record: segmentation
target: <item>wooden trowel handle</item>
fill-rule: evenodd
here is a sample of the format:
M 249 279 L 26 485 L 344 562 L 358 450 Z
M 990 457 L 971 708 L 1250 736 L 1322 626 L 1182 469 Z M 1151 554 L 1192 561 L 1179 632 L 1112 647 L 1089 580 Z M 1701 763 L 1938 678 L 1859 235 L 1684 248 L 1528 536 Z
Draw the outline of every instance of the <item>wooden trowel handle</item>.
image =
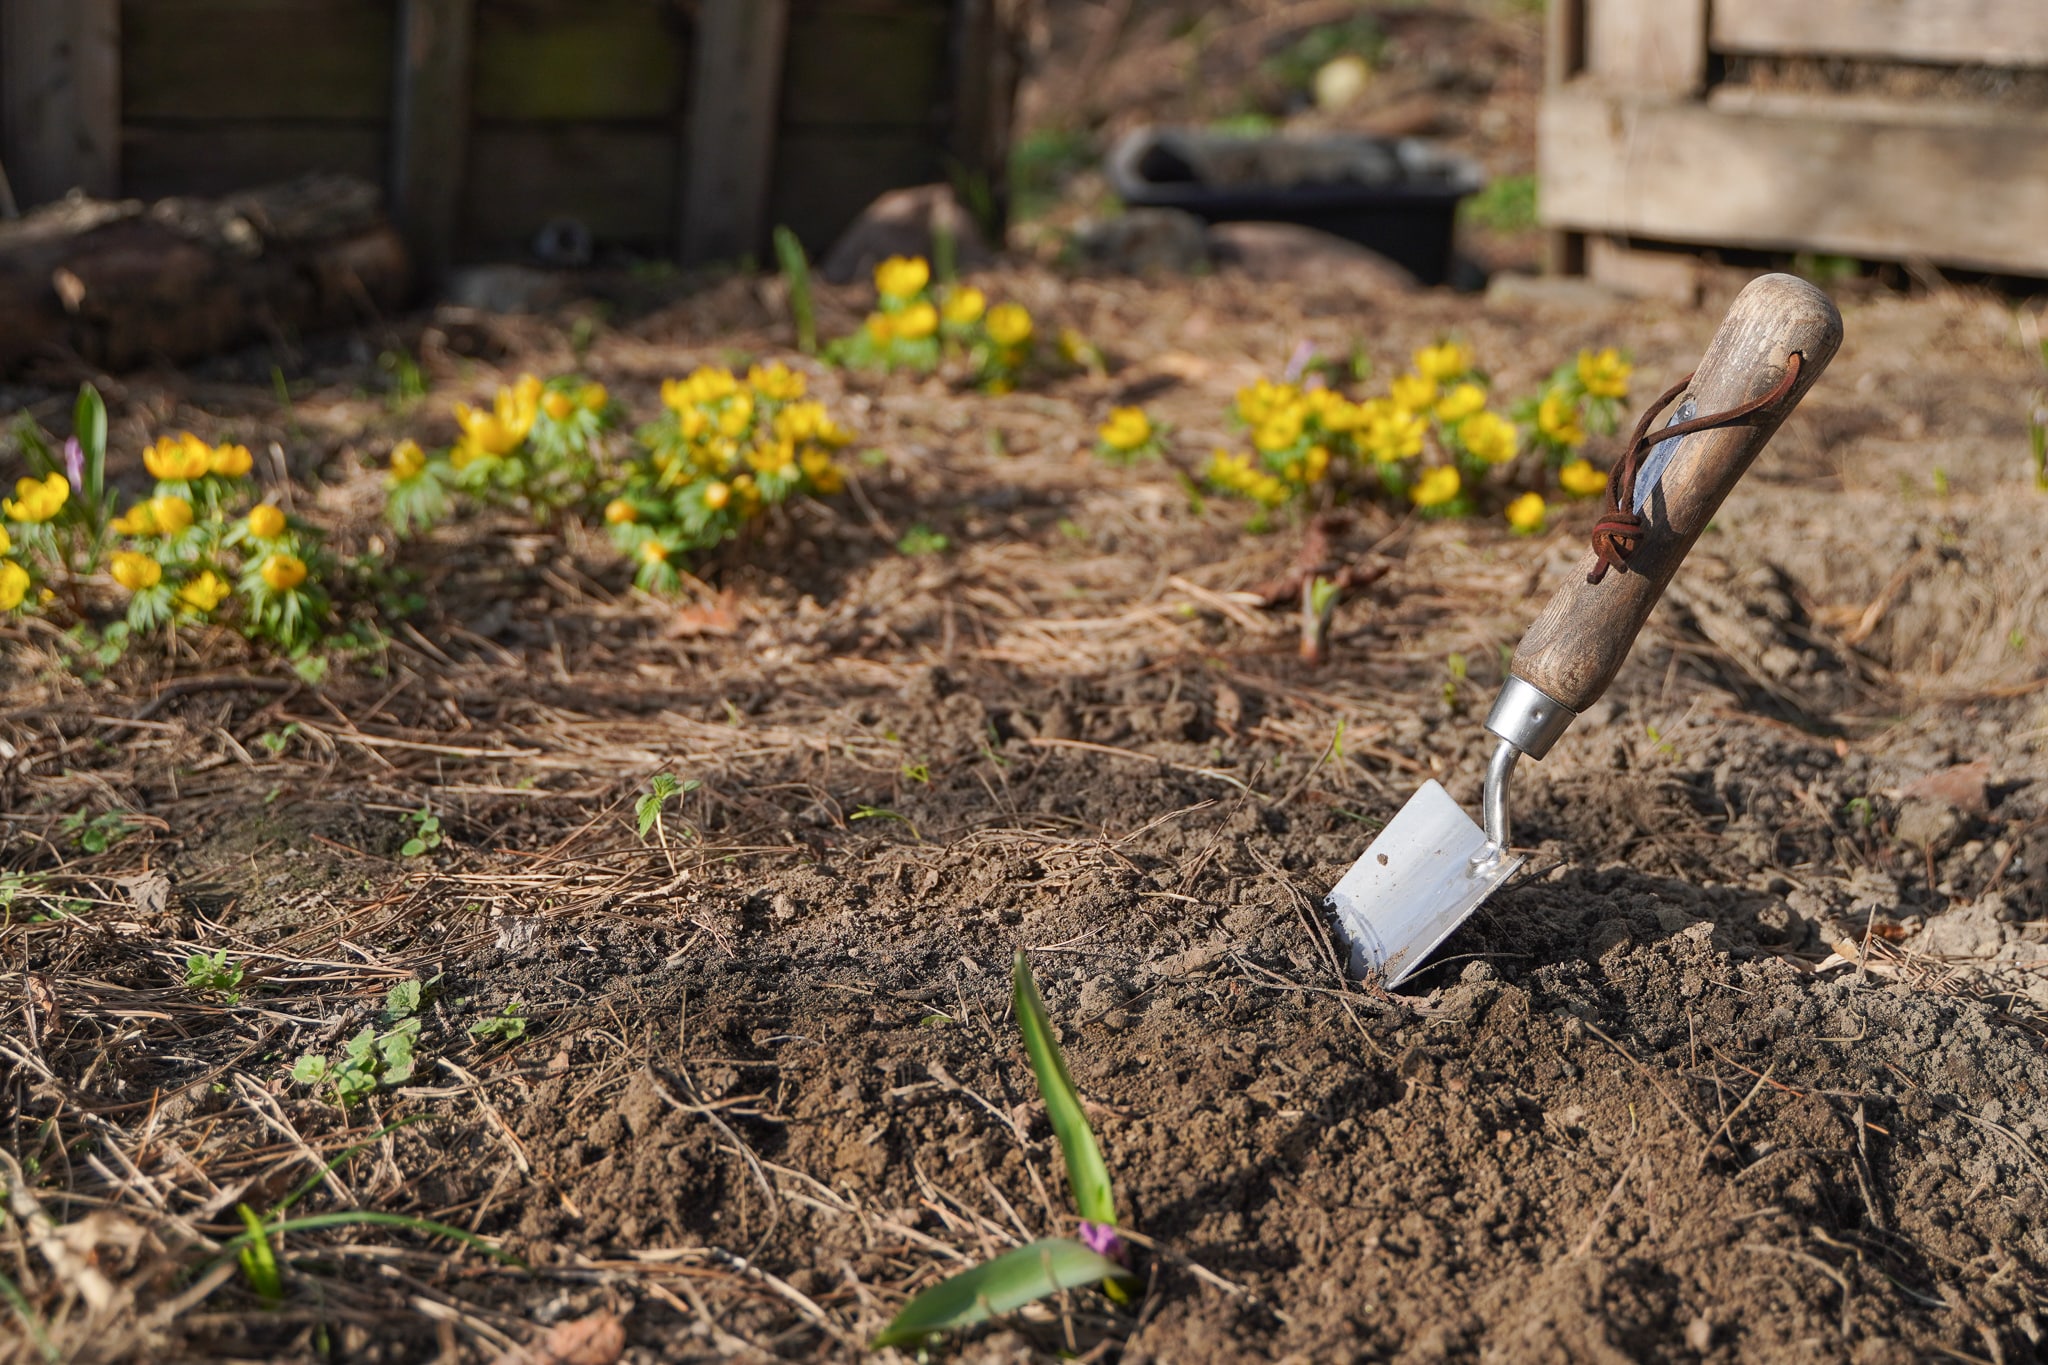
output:
M 1628 560 L 1626 571 L 1609 571 L 1597 585 L 1586 581 L 1599 562 L 1591 550 L 1525 635 L 1512 661 L 1511 672 L 1574 713 L 1583 711 L 1604 693 L 1625 659 L 1639 631 L 1679 565 L 1737 481 L 1832 359 L 1843 337 L 1840 314 L 1829 298 L 1812 284 L 1787 274 L 1770 274 L 1753 281 L 1736 297 L 1684 395 L 1700 416 L 1726 411 L 1769 394 L 1784 378 L 1791 353 L 1801 356 L 1797 378 L 1781 399 L 1737 425 L 1685 435 L 1660 473 L 1646 460 L 1636 493 L 1644 526 L 1641 543 Z

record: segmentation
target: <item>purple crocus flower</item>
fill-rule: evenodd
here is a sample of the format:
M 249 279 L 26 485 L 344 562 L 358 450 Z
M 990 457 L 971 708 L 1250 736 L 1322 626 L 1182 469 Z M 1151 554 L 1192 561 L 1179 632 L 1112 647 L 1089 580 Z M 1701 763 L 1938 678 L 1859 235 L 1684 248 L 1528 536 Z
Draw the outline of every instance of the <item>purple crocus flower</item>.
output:
M 1124 1243 L 1111 1226 L 1082 1220 L 1079 1225 L 1079 1240 L 1096 1253 L 1121 1264 L 1127 1264 L 1127 1251 Z
M 63 449 L 63 457 L 66 476 L 73 493 L 84 493 L 83 475 L 84 471 L 84 454 L 80 444 L 76 437 L 68 438 Z

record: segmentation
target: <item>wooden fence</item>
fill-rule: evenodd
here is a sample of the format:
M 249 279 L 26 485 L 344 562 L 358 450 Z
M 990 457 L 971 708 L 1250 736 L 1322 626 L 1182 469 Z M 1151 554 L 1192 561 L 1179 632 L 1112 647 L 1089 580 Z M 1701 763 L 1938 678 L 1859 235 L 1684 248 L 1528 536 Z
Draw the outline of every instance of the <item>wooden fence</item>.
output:
M 0 0 L 0 161 L 23 208 L 79 188 L 102 198 L 222 193 L 315 170 L 350 172 L 382 185 L 418 262 L 431 276 L 454 260 L 519 254 L 549 222 L 574 218 L 601 244 L 695 261 L 763 252 L 769 227 L 786 222 L 813 247 L 828 241 L 874 196 L 889 188 L 951 178 L 1000 217 L 1020 0 Z

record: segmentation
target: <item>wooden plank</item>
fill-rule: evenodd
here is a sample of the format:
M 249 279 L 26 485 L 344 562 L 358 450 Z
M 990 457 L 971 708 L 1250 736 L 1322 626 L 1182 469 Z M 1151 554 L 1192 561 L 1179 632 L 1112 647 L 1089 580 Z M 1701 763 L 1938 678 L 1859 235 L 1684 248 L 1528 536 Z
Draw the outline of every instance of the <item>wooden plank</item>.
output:
M 1010 203 L 1008 172 L 1017 93 L 1028 54 L 1028 0 L 956 0 L 946 61 L 949 87 L 946 142 L 955 188 L 988 241 L 1001 242 L 1006 235 Z
M 470 118 L 468 96 L 475 0 L 400 0 L 399 41 L 396 47 L 388 191 L 393 214 L 411 253 L 418 278 L 428 286 L 443 278 L 453 258 L 464 179 Z
M 556 125 L 478 126 L 470 135 L 469 176 L 462 195 L 459 244 L 465 255 L 525 253 L 541 229 L 556 218 L 573 218 L 584 224 L 597 242 L 658 253 L 672 247 L 680 140 L 674 129 L 622 127 L 614 124 Z
M 774 173 L 777 116 L 789 0 L 701 0 L 695 46 L 692 95 L 678 237 L 680 258 L 691 263 L 762 253 L 766 245 L 768 196 Z
M 949 21 L 946 12 L 926 6 L 887 14 L 811 5 L 791 11 L 785 50 L 781 118 L 783 127 L 935 127 L 947 93 Z
M 1586 7 L 1593 0 L 1548 0 L 1545 16 L 1545 85 L 1560 86 L 1582 73 L 1586 63 L 1585 41 Z
M 1679 94 L 1696 93 L 1705 87 L 1707 59 L 1707 0 L 1586 0 L 1584 38 L 1588 70 L 1608 89 Z
M 685 107 L 688 75 L 688 29 L 675 6 L 660 0 L 555 0 L 539 5 L 530 0 L 479 0 L 475 36 L 472 109 L 477 118 L 497 120 L 645 120 L 679 116 Z
M 1703 281 L 1698 258 L 1689 252 L 1638 248 L 1625 239 L 1597 233 L 1584 239 L 1585 275 L 1594 282 L 1626 297 L 1667 301 L 1690 307 L 1699 304 Z
M 121 106 L 128 121 L 283 118 L 356 122 L 389 116 L 396 4 L 389 0 L 126 0 L 121 4 L 124 51 Z
M 318 171 L 343 172 L 379 184 L 385 165 L 385 131 L 381 124 L 304 123 L 288 124 L 237 122 L 200 123 L 191 121 L 161 125 L 131 125 L 122 131 L 123 193 L 148 200 L 173 195 L 224 195 Z
M 769 211 L 773 222 L 789 226 L 812 252 L 822 252 L 869 202 L 887 190 L 946 179 L 943 148 L 928 136 L 911 130 L 862 130 L 792 129 L 782 135 Z
M 1866 57 L 1967 65 L 2022 66 L 2048 65 L 2048 5 L 2041 0 L 1796 0 L 1714 0 L 1711 27 L 1712 48 L 1722 52 Z
M 5 0 L 0 5 L 0 159 L 7 167 L 13 194 L 23 208 L 57 199 L 75 187 L 102 197 L 118 194 L 120 178 L 120 13 L 117 0 Z
M 1826 252 L 1883 259 L 1918 257 L 1965 268 L 2048 275 L 2048 238 L 2038 230 L 2048 219 L 2048 116 L 1979 109 L 1968 123 L 1952 108 L 1933 118 L 1914 104 L 1858 101 L 1846 113 L 1825 97 L 1779 97 L 1767 109 L 1735 110 L 1670 99 L 1611 97 L 1583 87 L 1548 92 L 1539 114 L 1540 211 L 1544 226 L 1684 242 Z

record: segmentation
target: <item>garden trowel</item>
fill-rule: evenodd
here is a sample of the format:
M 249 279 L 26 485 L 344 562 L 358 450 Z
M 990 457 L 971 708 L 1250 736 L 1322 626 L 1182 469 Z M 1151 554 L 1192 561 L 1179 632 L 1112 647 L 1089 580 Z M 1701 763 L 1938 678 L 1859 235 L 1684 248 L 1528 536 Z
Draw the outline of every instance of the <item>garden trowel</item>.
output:
M 1542 758 L 1576 717 L 1605 692 L 1670 578 L 1738 479 L 1829 363 L 1841 341 L 1840 313 L 1821 291 L 1799 278 L 1775 273 L 1753 281 L 1737 296 L 1697 370 L 1647 412 L 1609 480 L 1606 508 L 1587 554 L 1522 640 L 1485 726 L 1498 740 L 1484 781 L 1482 823 L 1475 823 L 1435 780 L 1424 783 L 1327 897 L 1349 948 L 1351 973 L 1392 986 L 1402 981 L 1524 861 L 1510 847 L 1506 787 L 1520 757 Z M 1668 425 L 1651 434 L 1651 421 L 1674 399 L 1681 400 Z

